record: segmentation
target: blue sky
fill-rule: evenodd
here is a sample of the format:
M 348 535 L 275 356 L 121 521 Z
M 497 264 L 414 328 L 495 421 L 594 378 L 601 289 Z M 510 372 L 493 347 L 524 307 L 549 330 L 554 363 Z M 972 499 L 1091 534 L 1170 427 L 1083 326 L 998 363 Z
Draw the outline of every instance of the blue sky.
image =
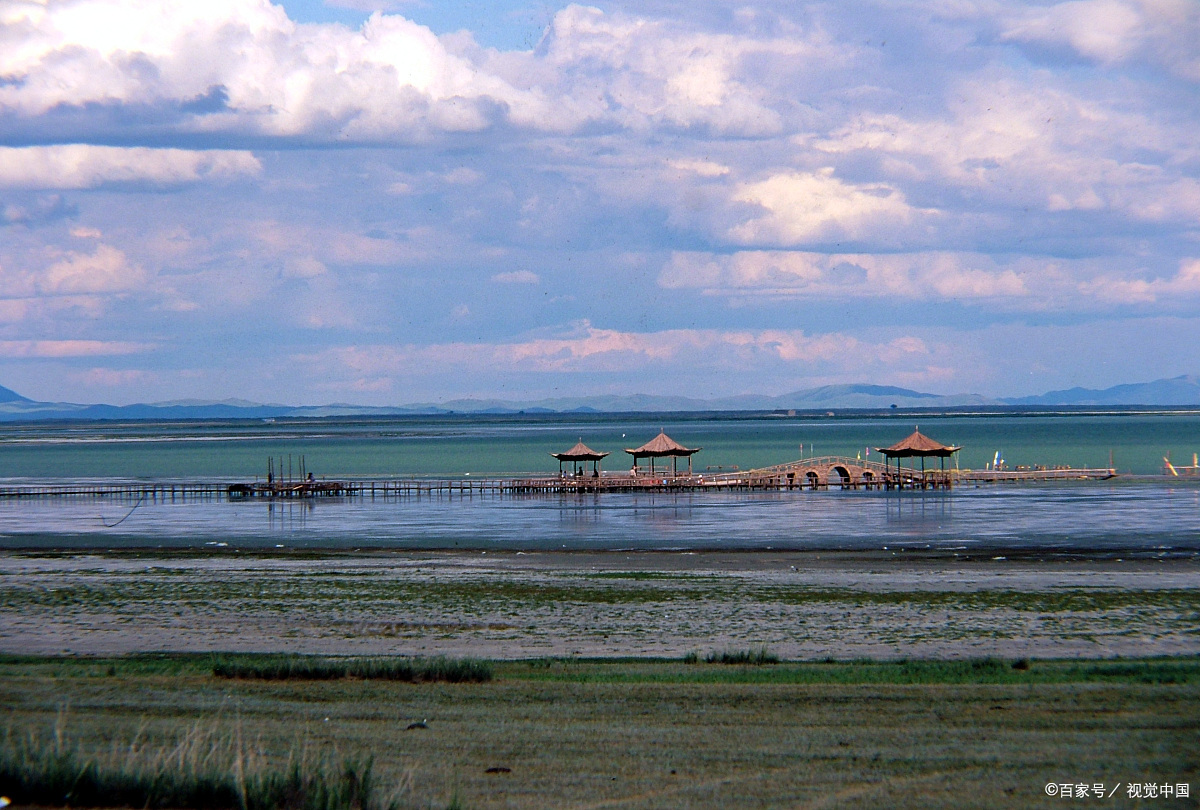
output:
M 401 404 L 477 395 L 521 399 L 584 393 L 775 394 L 830 383 L 877 382 L 948 394 L 1021 395 L 1077 385 L 1099 387 L 1200 371 L 1200 7 L 1194 0 L 1144 0 L 705 3 L 406 2 L 220 0 L 145 4 L 110 0 L 0 0 L 0 383 L 35 399 L 115 402 L 232 398 L 295 403 Z

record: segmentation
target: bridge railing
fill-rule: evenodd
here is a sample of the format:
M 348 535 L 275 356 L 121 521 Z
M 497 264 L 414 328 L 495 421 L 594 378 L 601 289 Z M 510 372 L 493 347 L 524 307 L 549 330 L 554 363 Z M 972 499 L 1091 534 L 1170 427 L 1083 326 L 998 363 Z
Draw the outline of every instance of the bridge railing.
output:
M 865 471 L 869 471 L 876 476 L 881 476 L 889 470 L 883 463 L 860 459 L 832 455 L 826 456 L 806 458 L 777 465 L 751 470 L 744 474 L 783 474 L 806 468 L 820 468 L 831 469 L 839 466 L 848 468 L 856 467 Z

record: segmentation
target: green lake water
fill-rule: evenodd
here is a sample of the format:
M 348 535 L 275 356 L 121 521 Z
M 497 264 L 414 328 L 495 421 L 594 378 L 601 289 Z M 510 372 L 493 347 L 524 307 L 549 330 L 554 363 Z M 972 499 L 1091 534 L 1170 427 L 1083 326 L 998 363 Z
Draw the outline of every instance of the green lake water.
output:
M 1031 415 L 864 418 L 718 418 L 689 415 L 486 417 L 425 417 L 408 419 L 332 420 L 101 424 L 0 425 L 0 478 L 215 478 L 244 479 L 265 475 L 268 457 L 291 459 L 296 474 L 303 455 L 309 471 L 327 477 L 448 476 L 554 472 L 558 463 L 548 454 L 566 449 L 581 439 L 596 450 L 612 452 L 605 469 L 627 469 L 631 458 L 622 451 L 653 438 L 661 427 L 684 446 L 704 448 L 694 458 L 695 468 L 751 469 L 813 455 L 878 456 L 873 448 L 898 442 L 916 427 L 939 442 L 963 446 L 957 464 L 980 469 L 1000 452 L 1010 467 L 1034 464 L 1107 467 L 1110 460 L 1122 472 L 1153 475 L 1162 471 L 1164 455 L 1186 465 L 1200 449 L 1200 415 L 1192 413 L 1114 415 Z

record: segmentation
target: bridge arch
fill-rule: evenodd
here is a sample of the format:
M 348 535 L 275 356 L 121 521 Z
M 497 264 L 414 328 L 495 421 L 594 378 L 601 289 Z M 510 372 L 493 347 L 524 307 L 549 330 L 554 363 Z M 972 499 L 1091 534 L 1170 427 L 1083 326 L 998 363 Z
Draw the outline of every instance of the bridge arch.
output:
M 852 477 L 846 466 L 838 465 L 831 468 L 828 475 L 828 482 L 832 485 L 836 477 L 842 489 L 849 489 L 852 485 Z

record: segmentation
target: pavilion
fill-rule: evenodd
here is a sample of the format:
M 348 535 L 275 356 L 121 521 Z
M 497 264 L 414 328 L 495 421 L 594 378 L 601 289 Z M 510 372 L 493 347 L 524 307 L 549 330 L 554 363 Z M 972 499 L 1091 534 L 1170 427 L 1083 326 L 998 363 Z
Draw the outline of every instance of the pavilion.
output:
M 580 462 L 592 461 L 594 466 L 593 477 L 600 478 L 600 461 L 610 453 L 606 452 L 598 452 L 588 447 L 581 440 L 569 450 L 561 453 L 551 453 L 559 462 L 559 473 L 561 478 L 563 471 L 563 462 L 574 462 L 574 475 L 579 476 L 581 472 L 579 466 Z
M 650 441 L 635 449 L 625 449 L 625 452 L 633 456 L 635 469 L 640 458 L 649 458 L 651 463 L 650 475 L 654 475 L 654 458 L 672 457 L 674 461 L 674 474 L 678 476 L 678 457 L 686 457 L 688 462 L 687 474 L 690 476 L 692 472 L 691 456 L 703 448 L 687 448 L 679 444 L 665 434 L 665 431 L 660 430 L 660 434 Z
M 902 441 L 887 448 L 876 448 L 876 450 L 885 456 L 889 466 L 892 459 L 896 459 L 897 465 L 897 477 L 901 475 L 900 460 L 904 458 L 920 458 L 922 479 L 926 475 L 925 458 L 936 457 L 940 459 L 941 473 L 945 476 L 945 461 L 955 453 L 962 449 L 961 446 L 950 446 L 944 445 L 920 433 L 918 429 L 914 429 L 913 433 Z

